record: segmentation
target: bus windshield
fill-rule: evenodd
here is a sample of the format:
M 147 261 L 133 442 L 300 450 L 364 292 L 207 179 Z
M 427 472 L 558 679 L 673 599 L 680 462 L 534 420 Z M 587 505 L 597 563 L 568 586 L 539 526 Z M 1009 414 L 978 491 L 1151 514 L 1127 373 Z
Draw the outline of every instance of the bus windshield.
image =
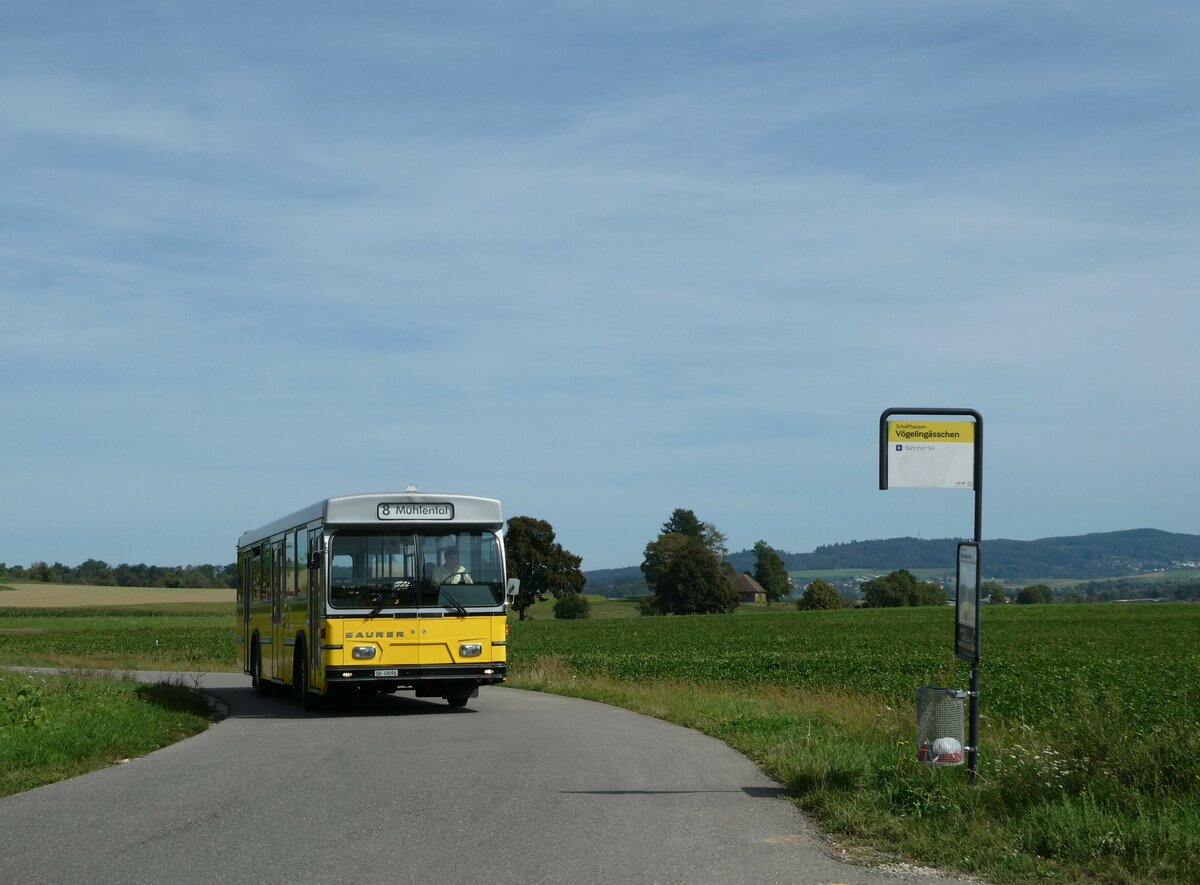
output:
M 460 612 L 473 607 L 493 608 L 504 603 L 505 582 L 498 538 L 492 531 L 425 534 L 346 530 L 333 535 L 331 541 L 330 606 L 342 609 L 369 609 L 373 612 L 402 608 L 448 608 Z

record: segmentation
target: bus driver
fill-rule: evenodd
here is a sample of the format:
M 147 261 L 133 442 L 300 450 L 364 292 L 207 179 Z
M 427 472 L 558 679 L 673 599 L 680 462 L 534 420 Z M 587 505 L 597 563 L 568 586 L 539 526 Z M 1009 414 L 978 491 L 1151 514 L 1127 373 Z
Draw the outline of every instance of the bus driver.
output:
M 472 584 L 473 580 L 464 566 L 460 564 L 458 551 L 456 547 L 450 547 L 443 552 L 443 563 L 434 569 L 431 580 L 436 587 L 445 584 Z

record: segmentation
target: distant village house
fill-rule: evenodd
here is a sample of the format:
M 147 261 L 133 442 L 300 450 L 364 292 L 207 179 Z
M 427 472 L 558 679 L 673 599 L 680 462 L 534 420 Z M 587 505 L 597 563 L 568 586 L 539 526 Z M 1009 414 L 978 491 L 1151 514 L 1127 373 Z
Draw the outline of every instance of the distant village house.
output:
M 766 603 L 768 598 L 765 590 L 751 575 L 743 573 L 737 576 L 736 588 L 741 603 Z

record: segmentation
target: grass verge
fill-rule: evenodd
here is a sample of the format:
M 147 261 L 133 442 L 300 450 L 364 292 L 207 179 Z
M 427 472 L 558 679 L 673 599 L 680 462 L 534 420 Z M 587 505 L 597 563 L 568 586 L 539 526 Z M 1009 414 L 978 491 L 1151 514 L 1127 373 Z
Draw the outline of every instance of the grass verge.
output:
M 48 675 L 0 671 L 0 796 L 5 796 L 96 770 L 145 754 L 205 730 L 215 718 L 207 697 L 182 684 L 149 684 L 82 673 Z

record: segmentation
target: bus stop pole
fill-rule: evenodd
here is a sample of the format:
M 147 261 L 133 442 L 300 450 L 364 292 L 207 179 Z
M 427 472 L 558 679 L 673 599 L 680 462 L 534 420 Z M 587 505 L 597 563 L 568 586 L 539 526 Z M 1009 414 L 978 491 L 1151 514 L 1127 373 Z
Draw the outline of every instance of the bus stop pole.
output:
M 983 609 L 979 595 L 979 585 L 983 578 L 983 416 L 976 411 L 971 412 L 974 422 L 974 489 L 974 540 L 979 558 L 976 574 L 976 636 L 976 647 L 971 665 L 971 687 L 967 694 L 970 699 L 968 706 L 967 750 L 967 777 L 973 787 L 978 777 L 979 760 L 979 643 L 983 636 L 979 629 L 980 614 Z
M 970 785 L 976 785 L 979 749 L 980 702 L 980 667 L 981 617 L 982 601 L 977 594 L 975 602 L 975 622 L 976 649 L 971 668 L 969 694 L 968 773 Z M 977 568 L 976 587 L 980 585 L 982 578 L 982 514 L 983 418 L 978 412 L 974 412 L 975 427 L 974 460 L 974 540 L 977 546 L 979 561 Z

